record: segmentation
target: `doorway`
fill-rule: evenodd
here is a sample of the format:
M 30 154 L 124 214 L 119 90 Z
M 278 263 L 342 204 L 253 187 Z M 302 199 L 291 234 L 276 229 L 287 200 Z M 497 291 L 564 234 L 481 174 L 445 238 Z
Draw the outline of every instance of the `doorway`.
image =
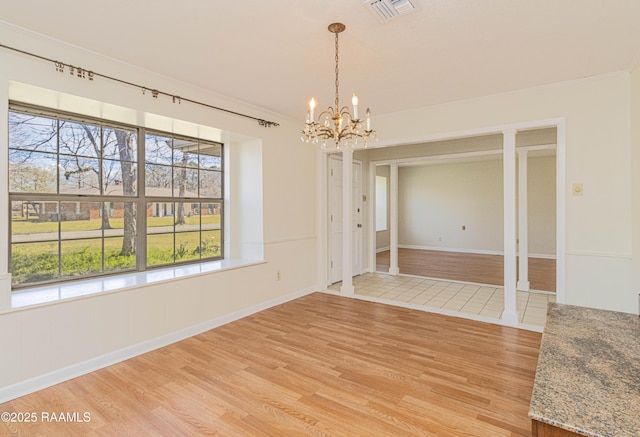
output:
M 494 223 L 504 223 L 502 231 L 491 240 L 501 242 L 497 247 L 472 247 L 472 252 L 484 252 L 490 256 L 496 255 L 509 261 L 509 269 L 499 267 L 497 274 L 506 280 L 508 271 L 508 285 L 504 289 L 512 305 L 516 293 L 516 281 L 522 279 L 517 271 L 518 260 L 522 258 L 523 241 L 530 235 L 526 259 L 530 262 L 530 272 L 536 276 L 534 262 L 540 261 L 551 265 L 542 267 L 551 270 L 551 280 L 555 287 L 531 283 L 531 290 L 555 290 L 559 303 L 564 301 L 564 265 L 565 243 L 564 227 L 565 220 L 564 201 L 565 129 L 563 119 L 538 121 L 503 127 L 497 131 L 492 128 L 477 131 L 476 135 L 461 138 L 452 133 L 450 140 L 440 137 L 432 140 L 426 136 L 423 143 L 392 146 L 380 151 L 370 150 L 368 155 L 369 167 L 369 195 L 374 202 L 369 207 L 369 214 L 374 218 L 376 213 L 376 178 L 381 168 L 390 163 L 395 163 L 402 169 L 424 164 L 439 165 L 450 159 L 456 161 L 461 158 L 469 161 L 484 160 L 490 155 L 502 156 L 509 149 L 509 156 L 500 167 L 506 181 L 496 199 L 505 199 L 505 205 L 494 205 L 493 209 L 502 213 L 493 219 Z M 482 228 L 469 220 L 482 216 L 474 213 L 471 217 L 454 217 L 442 224 L 442 231 L 418 241 L 407 238 L 407 228 L 401 229 L 407 216 L 404 211 L 400 210 L 399 227 L 394 229 L 399 235 L 397 247 L 397 259 L 402 258 L 402 251 L 435 250 L 437 254 L 447 254 L 446 250 L 463 252 L 468 244 L 458 244 L 459 237 L 471 236 L 472 232 Z M 370 251 L 366 254 L 369 264 L 375 268 L 378 255 L 384 251 L 389 243 L 380 241 L 380 231 L 372 226 L 368 234 Z M 535 177 L 536 171 L 532 165 L 540 159 L 547 159 L 546 172 L 542 177 Z M 522 152 L 528 153 L 529 164 L 521 176 L 518 167 Z M 542 183 L 549 185 L 548 193 L 543 196 L 544 204 L 536 201 Z M 440 186 L 450 187 L 466 176 L 462 174 L 453 181 L 439 181 Z M 518 185 L 535 190 L 528 193 L 529 200 L 515 189 Z M 398 197 L 401 204 L 409 199 L 405 192 L 400 188 Z M 528 223 L 523 228 L 518 221 L 519 216 L 528 217 Z M 533 211 L 546 213 L 544 220 L 537 215 L 530 215 Z M 521 215 L 517 209 L 522 204 L 528 211 Z M 384 265 L 375 270 L 386 271 L 390 266 Z M 510 136 L 508 148 L 504 136 Z M 517 290 L 524 290 L 519 283 Z M 522 202 L 517 201 L 519 197 L 524 197 Z M 514 138 L 517 133 L 517 144 Z M 541 232 L 545 238 L 540 238 Z M 555 228 L 555 232 L 548 231 Z

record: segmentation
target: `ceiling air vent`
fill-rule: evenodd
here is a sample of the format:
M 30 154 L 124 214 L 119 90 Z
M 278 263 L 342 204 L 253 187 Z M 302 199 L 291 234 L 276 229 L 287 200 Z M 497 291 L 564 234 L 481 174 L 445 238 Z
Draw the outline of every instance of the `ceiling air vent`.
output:
M 386 22 L 398 16 L 415 10 L 416 6 L 409 0 L 364 0 L 363 2 L 379 20 L 381 22 Z

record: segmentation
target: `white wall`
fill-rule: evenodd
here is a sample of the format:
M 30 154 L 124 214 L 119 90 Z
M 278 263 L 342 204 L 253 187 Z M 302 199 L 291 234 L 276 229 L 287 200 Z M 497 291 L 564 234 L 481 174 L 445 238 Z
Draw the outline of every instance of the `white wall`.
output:
M 633 249 L 632 268 L 632 286 L 629 292 L 629 298 L 630 304 L 628 308 L 629 312 L 636 312 L 640 315 L 640 63 L 638 63 L 631 73 L 631 146 L 632 190 L 631 197 L 633 216 L 633 226 L 632 245 Z
M 566 210 L 566 303 L 631 312 L 635 312 L 637 305 L 630 274 L 631 254 L 631 210 L 630 75 L 624 72 L 532 89 L 528 89 L 465 101 L 412 110 L 377 118 L 375 125 L 381 139 L 379 146 L 416 143 L 443 138 L 456 133 L 468 133 L 492 127 L 499 131 L 501 126 L 537 120 L 564 118 L 566 125 L 566 183 L 561 201 Z M 584 196 L 571 196 L 571 183 L 584 183 Z
M 0 50 L 0 115 L 0 161 L 0 205 L 7 205 L 7 111 L 9 98 L 28 93 L 38 104 L 161 128 L 175 132 L 224 141 L 229 155 L 227 208 L 229 216 L 226 240 L 231 255 L 265 259 L 265 263 L 240 269 L 204 275 L 32 308 L 0 312 L 0 349 L 2 353 L 0 377 L 0 401 L 36 381 L 41 385 L 50 376 L 54 379 L 84 363 L 98 362 L 106 356 L 115 356 L 167 335 L 171 335 L 214 320 L 220 320 L 315 288 L 316 276 L 316 173 L 315 150 L 300 144 L 298 122 L 203 90 L 0 23 L 0 40 L 5 44 L 125 80 L 280 123 L 279 127 L 263 128 L 255 121 L 186 103 L 175 104 L 166 98 L 155 99 L 137 89 L 98 78 L 91 81 L 56 72 L 53 64 L 5 50 Z M 8 214 L 0 214 L 0 295 L 6 299 L 10 282 L 8 274 Z M 278 269 L 283 279 L 275 281 Z

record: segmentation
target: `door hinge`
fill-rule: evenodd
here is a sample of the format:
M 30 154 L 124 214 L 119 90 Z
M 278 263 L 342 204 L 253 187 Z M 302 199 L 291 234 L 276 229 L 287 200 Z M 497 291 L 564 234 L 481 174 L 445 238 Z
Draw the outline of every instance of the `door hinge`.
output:
M 331 176 L 333 176 L 333 169 L 331 169 L 330 172 Z
M 333 261 L 331 260 L 330 264 L 331 262 L 331 268 L 333 268 Z
M 331 214 L 330 217 L 330 221 L 333 222 L 333 214 Z

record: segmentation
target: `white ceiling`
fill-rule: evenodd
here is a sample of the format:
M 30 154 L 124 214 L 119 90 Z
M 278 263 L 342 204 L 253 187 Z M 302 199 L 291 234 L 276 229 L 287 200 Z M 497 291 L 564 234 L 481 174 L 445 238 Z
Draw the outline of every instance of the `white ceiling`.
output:
M 370 106 L 376 115 L 630 69 L 638 61 L 640 53 L 640 0 L 413 0 L 419 10 L 381 24 L 360 0 L 111 0 L 107 1 L 49 0 L 3 1 L 0 18 L 7 22 L 284 115 L 303 120 L 308 99 L 314 95 L 322 108 L 332 104 L 334 88 L 334 38 L 326 26 L 335 21 L 344 22 L 348 28 L 340 36 L 340 89 L 342 103 L 348 103 L 352 92 L 357 92 L 362 107 Z M 73 58 L 62 61 L 74 64 Z

